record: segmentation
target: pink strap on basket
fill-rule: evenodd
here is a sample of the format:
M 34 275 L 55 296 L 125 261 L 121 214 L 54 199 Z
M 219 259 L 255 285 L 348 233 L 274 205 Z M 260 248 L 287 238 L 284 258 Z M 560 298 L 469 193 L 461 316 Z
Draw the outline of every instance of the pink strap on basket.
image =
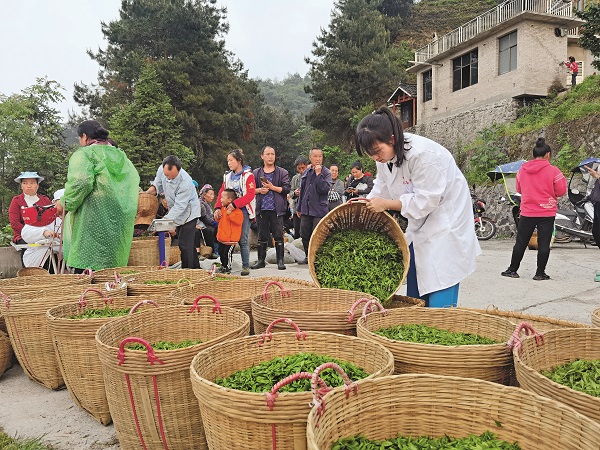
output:
M 204 294 L 197 297 L 189 311 L 189 313 L 191 313 L 195 311 L 200 311 L 200 305 L 198 305 L 198 301 L 205 298 L 210 300 L 213 301 L 214 305 L 215 305 L 212 310 L 213 313 L 217 312 L 222 315 L 222 311 L 221 306 L 219 302 L 216 298 L 212 296 L 207 294 Z
M 146 340 L 135 337 L 128 337 L 121 342 L 117 358 L 119 359 L 119 366 L 123 363 L 125 358 L 124 353 L 124 348 L 127 343 L 136 342 L 146 347 L 147 351 L 147 360 L 152 366 L 156 362 L 162 364 L 166 364 L 156 356 L 152 347 Z M 168 450 L 162 417 L 161 413 L 160 398 L 158 393 L 158 389 L 156 375 L 152 375 L 153 386 L 159 426 L 163 448 Z M 125 375 L 131 404 L 137 431 L 139 439 L 143 449 L 146 450 L 147 448 L 143 438 L 135 406 L 135 402 L 132 390 L 130 378 L 128 372 Z
M 163 269 L 167 269 L 168 268 L 168 264 L 166 260 L 163 260 L 159 266 L 159 270 Z
M 266 301 L 268 298 L 268 291 L 269 287 L 273 286 L 277 286 L 281 290 L 281 294 L 282 298 L 284 297 L 288 297 L 288 299 L 291 295 L 291 294 L 289 290 L 285 289 L 283 285 L 276 281 L 268 281 L 263 290 L 262 297 L 263 301 Z
M 94 271 L 90 268 L 88 268 L 84 270 L 83 271 L 79 276 L 81 278 L 85 278 L 85 276 L 90 276 L 93 280 L 95 273 L 94 275 Z
M 288 318 L 278 318 L 271 323 L 267 328 L 264 333 L 260 335 L 258 343 L 259 346 L 262 346 L 266 340 L 271 341 L 272 339 L 272 334 L 271 329 L 277 324 L 283 322 L 287 323 L 295 329 L 296 333 L 296 340 L 306 340 L 306 332 L 302 331 L 293 321 L 292 319 Z
M 385 315 L 389 312 L 385 309 L 378 300 L 370 299 L 365 305 L 363 309 L 362 316 L 366 321 L 367 316 L 367 312 L 371 313 L 374 312 L 375 308 L 378 308 L 381 313 Z
M 106 306 L 110 303 L 113 303 L 113 299 L 111 297 L 107 297 L 103 292 L 97 289 L 93 288 L 87 288 L 81 295 L 79 299 L 78 304 L 79 309 L 81 309 L 87 306 L 86 295 L 89 292 L 93 292 L 99 294 L 102 298 Z
M 314 370 L 311 380 L 311 388 L 313 395 L 313 399 L 312 406 L 317 408 L 318 415 L 321 417 L 325 410 L 325 405 L 322 399 L 323 396 L 317 388 L 317 384 L 320 374 L 323 370 L 331 368 L 337 371 L 344 381 L 346 398 L 348 398 L 352 390 L 356 396 L 358 388 L 357 384 L 350 379 L 342 368 L 337 364 L 332 362 L 328 362 L 321 365 Z
M 130 315 L 134 314 L 137 310 L 137 309 L 143 305 L 148 305 L 148 304 L 152 305 L 156 307 L 159 307 L 158 303 L 152 300 L 144 300 L 135 304 L 131 309 L 129 313 L 129 315 Z
M 372 313 L 376 304 L 380 311 L 386 311 L 380 303 L 371 299 L 371 300 L 363 297 L 357 300 L 351 307 L 348 312 L 349 313 L 348 322 L 349 323 L 353 322 L 355 318 L 356 313 L 355 311 L 358 306 L 363 303 L 367 303 L 371 309 Z M 364 316 L 364 309 L 363 314 Z M 366 310 L 366 305 L 365 308 Z
M 0 291 L 0 297 L 4 298 L 5 306 L 8 310 L 10 307 L 10 301 L 11 301 L 9 297 L 4 292 Z
M 527 322 L 519 323 L 509 339 L 506 344 L 512 352 L 516 348 L 520 356 L 522 349 L 522 344 L 520 336 L 521 332 L 524 331 L 526 336 L 535 335 L 536 345 L 542 345 L 544 342 L 544 335 L 539 333 Z

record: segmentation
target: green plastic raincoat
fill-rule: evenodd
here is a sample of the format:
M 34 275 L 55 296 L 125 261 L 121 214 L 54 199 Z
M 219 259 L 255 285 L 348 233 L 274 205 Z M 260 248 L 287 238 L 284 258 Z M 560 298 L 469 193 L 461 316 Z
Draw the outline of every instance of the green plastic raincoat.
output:
M 134 223 L 137 210 L 140 178 L 138 172 L 122 150 L 109 145 L 92 144 L 75 151 L 69 161 L 67 180 L 64 195 L 61 202 L 68 213 L 66 231 L 71 235 L 64 240 L 64 251 L 67 263 L 71 268 L 90 268 L 96 270 L 127 265 L 133 235 Z

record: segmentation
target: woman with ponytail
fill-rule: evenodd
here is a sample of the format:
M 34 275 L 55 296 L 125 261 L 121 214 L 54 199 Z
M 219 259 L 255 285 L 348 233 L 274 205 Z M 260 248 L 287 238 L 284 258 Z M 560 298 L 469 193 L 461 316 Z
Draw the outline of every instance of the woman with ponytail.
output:
M 424 137 L 403 133 L 401 122 L 389 108 L 383 107 L 362 119 L 356 129 L 356 145 L 359 156 L 365 154 L 377 162 L 377 173 L 367 206 L 371 211 L 382 212 L 387 210 L 398 211 L 408 220 L 406 235 L 411 255 L 411 262 L 407 278 L 407 295 L 425 300 L 427 306 L 434 307 L 457 306 L 459 282 L 475 271 L 476 256 L 481 252 L 474 230 L 472 206 L 469 188 L 451 153 L 441 145 Z

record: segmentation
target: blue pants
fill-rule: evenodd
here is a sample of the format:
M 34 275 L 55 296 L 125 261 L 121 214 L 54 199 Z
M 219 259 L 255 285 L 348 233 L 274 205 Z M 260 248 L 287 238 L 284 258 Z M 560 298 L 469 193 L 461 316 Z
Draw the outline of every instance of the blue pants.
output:
M 418 287 L 414 253 L 413 244 L 409 245 L 411 261 L 407 277 L 407 296 L 424 300 L 426 307 L 433 307 L 437 308 L 450 307 L 457 307 L 459 284 L 457 284 L 448 288 L 426 294 L 421 296 L 419 293 Z
M 249 241 L 248 243 L 250 228 L 250 220 L 248 212 L 245 207 L 241 208 L 244 216 L 244 220 L 242 226 L 242 230 L 241 237 L 239 242 L 242 261 L 242 267 L 249 267 Z

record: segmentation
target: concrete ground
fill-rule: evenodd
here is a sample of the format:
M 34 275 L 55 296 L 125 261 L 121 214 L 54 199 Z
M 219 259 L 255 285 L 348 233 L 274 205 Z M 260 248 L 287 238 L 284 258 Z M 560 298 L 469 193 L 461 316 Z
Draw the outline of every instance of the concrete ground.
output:
M 493 240 L 481 243 L 483 254 L 478 258 L 477 271 L 461 284 L 459 302 L 461 306 L 484 308 L 495 304 L 499 309 L 521 311 L 536 315 L 542 315 L 586 323 L 590 323 L 591 312 L 600 306 L 600 283 L 593 282 L 595 273 L 600 270 L 600 250 L 595 247 L 584 248 L 581 243 L 556 244 L 552 250 L 547 270 L 552 279 L 547 281 L 534 281 L 536 252 L 527 250 L 520 271 L 521 279 L 511 279 L 500 276 L 500 272 L 508 268 L 513 240 Z M 28 379 L 16 364 L 0 378 L 0 425 L 8 434 L 24 437 L 40 437 L 59 450 L 75 449 L 84 450 L 112 449 L 119 449 L 113 426 L 104 426 L 73 404 L 67 390 L 51 391 Z M 266 268 L 250 272 L 252 276 L 283 276 L 311 281 L 308 266 L 289 264 L 286 271 L 278 271 L 275 265 L 269 264 Z M 234 273 L 242 270 L 238 253 L 233 265 Z M 209 269 L 211 260 L 202 261 L 202 266 Z M 255 260 L 257 254 L 253 253 L 250 261 Z M 398 292 L 405 293 L 405 285 Z

